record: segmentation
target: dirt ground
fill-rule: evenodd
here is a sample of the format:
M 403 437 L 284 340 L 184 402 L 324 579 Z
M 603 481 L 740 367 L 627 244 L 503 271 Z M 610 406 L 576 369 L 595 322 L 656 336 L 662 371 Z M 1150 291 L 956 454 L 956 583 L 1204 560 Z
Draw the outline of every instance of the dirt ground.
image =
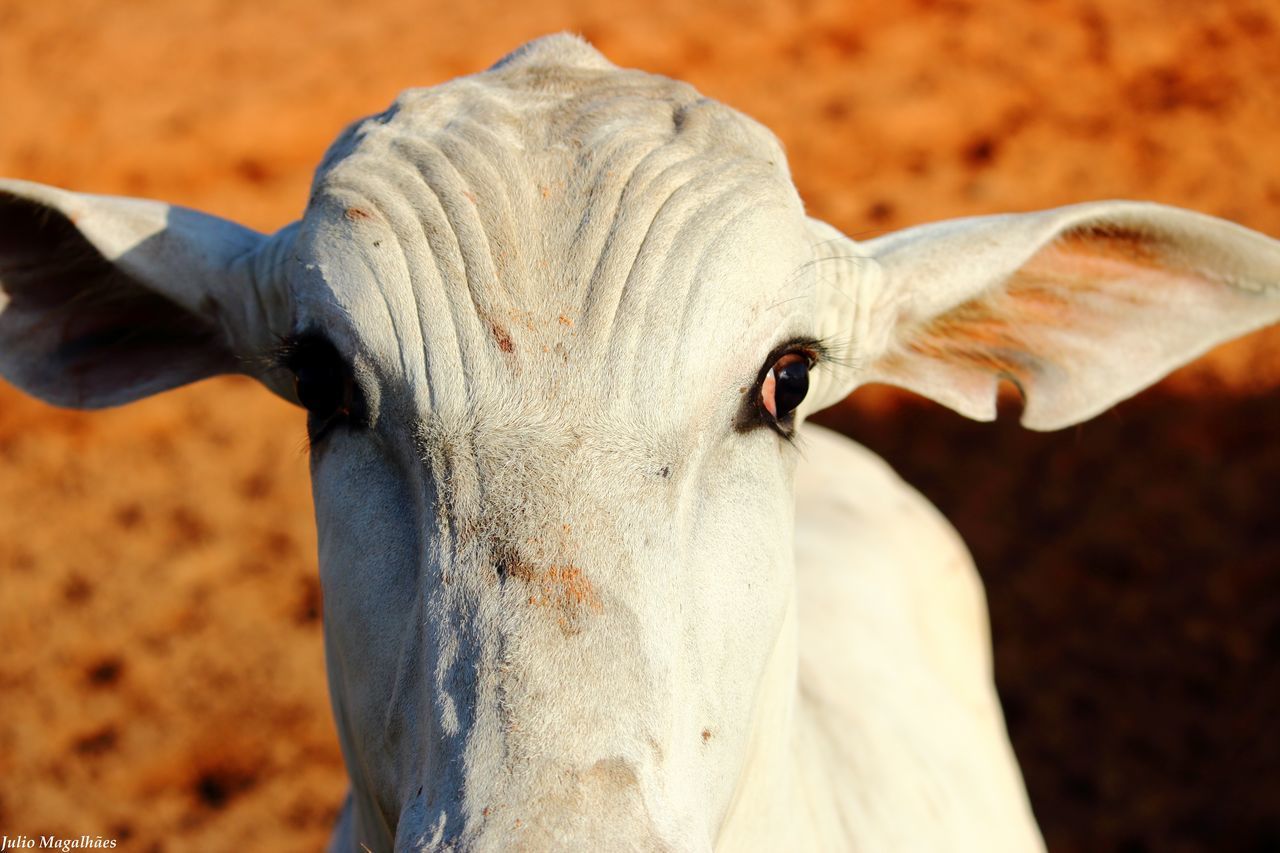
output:
M 1098 0 L 1026 2 L 717 2 L 541 0 L 535 4 L 212 0 L 0 0 L 0 174 L 88 190 L 165 198 L 271 230 L 298 215 L 321 150 L 349 120 L 382 108 L 398 90 L 481 69 L 529 37 L 566 28 L 583 32 L 617 62 L 681 77 L 772 126 L 786 145 L 797 182 L 813 213 L 858 236 L 944 217 L 1130 196 L 1189 206 L 1280 236 L 1280 8 L 1273 2 Z M 51 409 L 0 387 L 0 833 L 115 836 L 124 850 L 316 850 L 324 841 L 346 784 L 326 700 L 302 417 L 248 380 L 218 379 L 119 410 L 90 415 Z M 1021 432 L 1011 420 L 982 426 L 898 394 L 869 388 L 827 418 L 883 454 L 949 514 L 971 545 L 990 589 L 999 684 L 1037 813 L 1053 851 L 1280 850 L 1280 442 L 1280 334 L 1273 330 L 1222 349 L 1090 424 L 1052 436 Z

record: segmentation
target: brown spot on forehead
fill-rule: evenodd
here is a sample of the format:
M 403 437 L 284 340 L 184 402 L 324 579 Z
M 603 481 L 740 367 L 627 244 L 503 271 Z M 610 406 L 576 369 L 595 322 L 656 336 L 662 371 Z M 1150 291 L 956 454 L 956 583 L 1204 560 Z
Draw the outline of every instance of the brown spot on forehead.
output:
M 357 207 L 350 207 L 345 210 L 344 216 L 347 220 L 352 221 L 368 220 L 372 218 L 372 214 L 364 209 Z
M 502 325 L 495 321 L 489 320 L 489 326 L 491 334 L 501 350 L 506 353 L 512 353 L 514 350 L 514 344 L 510 334 Z

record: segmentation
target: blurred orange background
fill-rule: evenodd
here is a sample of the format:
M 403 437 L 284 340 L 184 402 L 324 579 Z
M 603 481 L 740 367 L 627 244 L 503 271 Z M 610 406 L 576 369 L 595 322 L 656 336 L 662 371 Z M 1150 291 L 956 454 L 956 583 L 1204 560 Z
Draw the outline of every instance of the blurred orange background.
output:
M 1280 9 L 1273 3 L 918 0 L 912 3 L 541 0 L 537 4 L 206 0 L 0 0 L 0 174 L 90 191 L 164 198 L 273 231 L 301 213 L 311 172 L 328 142 L 351 120 L 382 108 L 400 90 L 480 70 L 528 38 L 565 28 L 583 33 L 616 62 L 682 78 L 771 126 L 786 145 L 796 181 L 812 212 L 856 236 L 951 216 L 1045 207 L 1098 198 L 1142 198 L 1196 208 L 1280 237 Z M 0 833 L 115 836 L 125 850 L 315 850 L 324 843 L 346 786 L 324 686 L 314 543 L 302 417 L 249 381 L 228 377 L 98 415 L 54 410 L 0 387 Z M 1012 420 L 981 426 L 897 393 L 868 388 L 824 418 L 882 453 L 954 520 L 973 549 L 991 596 L 998 682 L 1036 811 L 1053 851 L 1280 850 L 1280 492 L 1280 332 L 1274 329 L 1223 348 L 1093 423 L 1053 436 L 1022 432 Z

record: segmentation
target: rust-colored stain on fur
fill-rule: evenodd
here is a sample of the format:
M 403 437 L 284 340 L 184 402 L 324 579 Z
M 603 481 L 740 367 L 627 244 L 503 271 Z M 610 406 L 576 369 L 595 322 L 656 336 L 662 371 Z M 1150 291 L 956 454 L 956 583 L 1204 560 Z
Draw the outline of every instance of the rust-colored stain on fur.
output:
M 510 575 L 530 585 L 531 591 L 527 598 L 528 605 L 547 609 L 555 615 L 557 624 L 566 636 L 581 632 L 581 620 L 588 614 L 601 614 L 604 609 L 603 602 L 592 583 L 578 566 L 570 564 L 554 564 L 540 571 L 526 563 L 515 561 L 509 568 Z
M 586 578 L 578 567 L 571 565 L 553 565 L 545 571 L 536 580 L 540 590 L 539 594 L 531 598 L 531 602 L 539 606 L 555 607 L 559 609 L 574 609 L 586 607 L 597 613 L 603 611 L 603 605 L 590 580 Z
M 351 221 L 367 220 L 372 218 L 372 214 L 362 208 L 356 207 L 350 207 L 345 210 L 345 218 Z
M 509 332 L 501 325 L 495 321 L 490 321 L 490 332 L 501 350 L 506 353 L 512 353 L 514 350 L 514 344 Z

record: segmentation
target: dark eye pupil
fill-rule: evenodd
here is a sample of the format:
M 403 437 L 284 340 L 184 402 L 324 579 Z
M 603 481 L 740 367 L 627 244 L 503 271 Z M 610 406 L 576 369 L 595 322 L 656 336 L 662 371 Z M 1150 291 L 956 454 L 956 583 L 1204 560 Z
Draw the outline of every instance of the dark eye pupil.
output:
M 318 364 L 301 365 L 296 369 L 295 388 L 300 403 L 312 414 L 322 417 L 326 417 L 336 413 L 346 406 L 346 382 L 342 373 L 332 365 Z
M 321 333 L 312 331 L 302 333 L 285 341 L 277 362 L 294 374 L 295 392 L 299 402 L 310 414 L 323 421 L 328 420 L 339 414 L 349 414 L 354 406 L 354 386 L 348 365 L 331 342 Z
M 779 419 L 799 406 L 805 397 L 809 387 L 809 365 L 805 359 L 798 358 L 781 363 L 774 369 L 776 382 L 775 395 L 776 412 Z

